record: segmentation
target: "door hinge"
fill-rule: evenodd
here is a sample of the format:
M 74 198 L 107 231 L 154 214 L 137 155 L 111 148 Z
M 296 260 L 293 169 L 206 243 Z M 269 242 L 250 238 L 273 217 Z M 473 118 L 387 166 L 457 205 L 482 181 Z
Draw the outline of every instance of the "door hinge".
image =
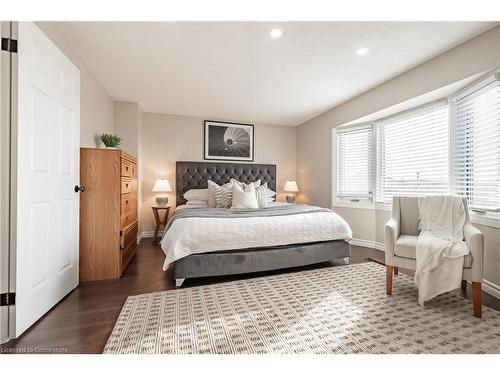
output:
M 16 39 L 6 38 L 1 38 L 1 49 L 4 51 L 15 53 L 17 53 L 18 52 L 17 47 L 17 41 Z
M 10 292 L 8 293 L 4 293 L 0 294 L 0 306 L 6 306 L 15 305 L 15 298 L 16 294 L 14 292 Z

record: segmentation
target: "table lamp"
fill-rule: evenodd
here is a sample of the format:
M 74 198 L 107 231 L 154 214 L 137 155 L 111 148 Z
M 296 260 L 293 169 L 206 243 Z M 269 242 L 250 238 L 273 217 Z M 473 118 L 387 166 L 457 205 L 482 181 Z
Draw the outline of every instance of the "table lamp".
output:
M 172 190 L 168 180 L 162 178 L 157 180 L 156 180 L 152 191 L 162 193 L 171 192 Z M 161 194 L 156 197 L 157 206 L 161 207 L 165 207 L 166 206 L 168 202 L 168 198 L 166 194 Z
M 289 203 L 294 203 L 295 201 L 295 194 L 293 194 L 299 191 L 296 181 L 292 180 L 288 180 L 285 184 L 284 189 L 284 191 L 291 194 L 287 194 L 286 197 L 286 201 Z

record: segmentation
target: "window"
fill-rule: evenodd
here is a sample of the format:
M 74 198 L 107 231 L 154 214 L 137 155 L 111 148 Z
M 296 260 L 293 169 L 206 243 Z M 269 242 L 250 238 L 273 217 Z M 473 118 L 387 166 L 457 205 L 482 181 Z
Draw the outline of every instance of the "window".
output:
M 427 106 L 419 110 L 409 112 L 402 115 L 394 116 L 376 123 L 377 131 L 377 167 L 376 190 L 376 203 L 391 203 L 394 195 L 411 195 L 446 194 L 449 190 L 449 149 L 448 145 L 449 133 L 449 121 L 448 106 L 446 102 L 442 102 L 436 105 Z
M 456 193 L 467 197 L 472 208 L 480 209 L 486 211 L 500 211 L 500 84 L 496 79 L 485 83 L 482 87 L 478 87 L 455 101 L 455 127 L 453 168 L 454 182 L 454 189 Z
M 342 204 L 371 203 L 386 205 L 391 203 L 394 195 L 418 195 L 455 193 L 467 197 L 470 207 L 488 221 L 492 218 L 497 226 L 500 222 L 500 72 L 480 81 L 449 98 L 369 123 L 337 128 L 336 152 L 337 160 L 337 174 L 336 203 Z
M 337 199 L 340 201 L 363 202 L 371 202 L 372 198 L 372 174 L 371 170 L 372 150 L 372 124 L 359 125 L 361 126 L 341 128 L 337 129 Z

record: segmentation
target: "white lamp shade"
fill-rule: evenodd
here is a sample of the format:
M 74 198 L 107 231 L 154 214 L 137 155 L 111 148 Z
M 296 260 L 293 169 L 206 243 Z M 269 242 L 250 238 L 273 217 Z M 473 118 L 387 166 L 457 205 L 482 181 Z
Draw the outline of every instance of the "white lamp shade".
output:
M 298 192 L 299 190 L 296 181 L 292 180 L 288 180 L 285 185 L 284 187 L 284 191 L 287 192 Z
M 164 179 L 160 179 L 156 180 L 152 191 L 155 192 L 171 192 L 172 190 L 168 180 Z

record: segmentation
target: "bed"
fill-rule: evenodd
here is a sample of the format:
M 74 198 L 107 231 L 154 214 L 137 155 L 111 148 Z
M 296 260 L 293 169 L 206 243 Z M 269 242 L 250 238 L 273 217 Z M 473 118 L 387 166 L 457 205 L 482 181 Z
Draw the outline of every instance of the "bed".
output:
M 191 189 L 206 189 L 208 179 L 220 185 L 229 182 L 232 178 L 245 183 L 260 180 L 276 192 L 276 166 L 269 164 L 251 164 L 208 162 L 192 162 L 178 161 L 176 165 L 176 211 L 161 241 L 162 248 L 166 255 L 164 269 L 175 262 L 174 277 L 176 287 L 180 287 L 186 278 L 194 278 L 252 273 L 282 269 L 321 263 L 343 258 L 348 262 L 350 255 L 350 242 L 352 233 L 347 223 L 335 213 L 319 207 L 273 203 L 267 208 L 249 212 L 208 208 L 201 210 L 187 206 L 183 194 Z

